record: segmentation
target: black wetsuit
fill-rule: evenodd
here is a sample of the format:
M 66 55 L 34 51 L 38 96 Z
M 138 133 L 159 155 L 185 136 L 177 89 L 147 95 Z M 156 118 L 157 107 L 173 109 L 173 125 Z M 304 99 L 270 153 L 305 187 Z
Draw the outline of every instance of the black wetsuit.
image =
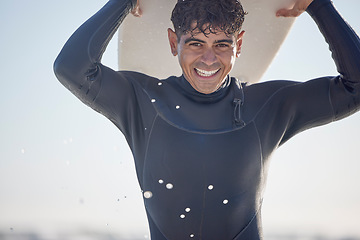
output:
M 144 193 L 144 201 L 153 240 L 201 239 L 206 240 L 251 240 L 262 239 L 260 210 L 262 202 L 262 194 L 266 179 L 269 155 L 280 145 L 300 131 L 345 117 L 357 111 L 360 105 L 360 44 L 357 36 L 339 15 L 329 0 L 315 0 L 309 7 L 307 11 L 314 19 L 329 44 L 340 75 L 335 77 L 324 77 L 303 83 L 288 81 L 275 81 L 249 85 L 241 84 L 234 78 L 229 77 L 219 91 L 206 95 L 195 91 L 183 77 L 172 76 L 167 79 L 161 80 L 140 73 L 128 71 L 117 72 L 101 64 L 100 60 L 107 44 L 121 22 L 135 4 L 127 0 L 110 0 L 103 8 L 78 29 L 68 41 L 55 62 L 55 72 L 59 80 L 82 101 L 111 120 L 124 134 L 133 154 L 139 183 Z

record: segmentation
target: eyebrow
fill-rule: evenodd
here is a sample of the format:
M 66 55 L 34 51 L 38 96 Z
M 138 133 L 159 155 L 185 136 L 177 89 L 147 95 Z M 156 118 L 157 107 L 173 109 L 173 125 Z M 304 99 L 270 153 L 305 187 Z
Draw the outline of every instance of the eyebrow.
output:
M 216 40 L 215 43 L 228 43 L 232 44 L 235 42 L 231 39 L 223 39 L 221 40 Z
M 187 38 L 184 42 L 185 44 L 192 41 L 197 41 L 198 42 L 205 43 L 205 41 L 192 37 Z
M 185 44 L 189 42 L 194 41 L 203 43 L 207 43 L 203 40 L 192 37 L 190 37 L 188 38 L 184 41 Z M 235 42 L 231 39 L 220 39 L 222 40 L 217 40 L 213 43 L 228 43 L 232 44 Z

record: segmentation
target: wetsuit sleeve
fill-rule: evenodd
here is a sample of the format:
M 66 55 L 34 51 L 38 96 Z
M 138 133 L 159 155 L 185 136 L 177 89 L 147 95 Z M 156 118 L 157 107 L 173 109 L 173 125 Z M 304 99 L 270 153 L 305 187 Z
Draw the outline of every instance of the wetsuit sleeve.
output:
M 268 152 L 285 142 L 293 136 L 302 131 L 343 118 L 359 110 L 360 106 L 360 41 L 358 36 L 339 14 L 330 0 L 314 0 L 309 6 L 307 11 L 314 20 L 329 46 L 332 53 L 332 57 L 337 67 L 339 75 L 331 77 L 324 77 L 301 83 L 284 83 L 284 87 L 279 89 L 264 106 L 257 117 L 257 123 L 263 144 L 264 152 Z M 268 125 L 270 120 L 270 127 L 265 129 L 261 127 Z
M 328 44 L 339 75 L 334 77 L 325 77 L 300 84 L 287 88 L 288 92 L 282 91 L 289 106 L 287 112 L 288 116 L 286 126 L 286 131 L 282 138 L 282 143 L 297 133 L 310 128 L 343 118 L 359 110 L 360 106 L 360 41 L 358 36 L 337 11 L 330 0 L 314 0 L 309 6 L 307 11 L 316 23 L 323 36 Z
M 131 79 L 134 74 L 127 72 L 117 72 L 101 64 L 101 58 L 109 42 L 124 19 L 136 4 L 136 0 L 110 0 L 95 14 L 76 30 L 66 43 L 55 61 L 54 66 L 55 74 L 61 83 L 83 102 L 97 111 L 100 112 L 114 122 L 120 124 L 120 128 L 123 132 L 128 131 L 126 125 L 129 125 L 130 120 L 125 120 L 130 117 L 129 110 L 134 107 L 129 105 L 135 101 L 135 97 L 132 91 Z
M 329 46 L 338 71 L 340 75 L 332 79 L 331 78 L 329 94 L 334 113 L 334 120 L 340 119 L 349 115 L 359 110 L 360 106 L 360 41 L 358 36 L 354 31 L 340 15 L 335 8 L 330 0 L 316 0 L 308 7 L 307 11 L 313 19 L 315 21 Z

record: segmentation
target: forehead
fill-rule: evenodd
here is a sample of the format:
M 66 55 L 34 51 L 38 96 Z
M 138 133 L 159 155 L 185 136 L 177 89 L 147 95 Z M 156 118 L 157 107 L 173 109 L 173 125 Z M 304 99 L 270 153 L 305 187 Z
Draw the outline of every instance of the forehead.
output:
M 204 31 L 199 30 L 201 29 L 195 29 L 192 31 L 181 35 L 180 40 L 181 41 L 185 42 L 191 40 L 200 40 L 208 42 L 218 41 L 222 40 L 233 41 L 235 40 L 235 34 L 227 34 L 223 31 L 219 29 L 209 30 L 211 29 L 207 29 Z
M 202 37 L 208 37 L 210 36 L 215 37 L 213 36 L 221 37 L 225 37 L 229 39 L 232 39 L 232 37 L 235 37 L 235 34 L 228 34 L 223 30 L 215 24 L 216 25 L 208 23 L 203 24 L 196 21 L 191 22 L 191 27 L 189 31 L 183 34 L 181 34 L 181 36 L 185 36 L 187 38 L 192 36 L 197 38 Z

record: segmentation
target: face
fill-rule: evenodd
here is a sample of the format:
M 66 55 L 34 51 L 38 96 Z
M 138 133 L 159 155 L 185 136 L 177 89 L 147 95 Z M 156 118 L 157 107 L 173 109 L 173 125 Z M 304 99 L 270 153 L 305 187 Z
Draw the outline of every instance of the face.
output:
M 174 56 L 178 56 L 179 62 L 185 78 L 191 85 L 197 91 L 205 94 L 209 94 L 216 91 L 224 82 L 227 76 L 233 67 L 235 60 L 240 54 L 242 39 L 244 32 L 243 30 L 240 34 L 235 34 L 227 36 L 224 32 L 219 31 L 215 34 L 211 33 L 205 36 L 203 33 L 182 35 L 179 40 L 173 30 L 168 29 L 169 40 L 172 52 Z

